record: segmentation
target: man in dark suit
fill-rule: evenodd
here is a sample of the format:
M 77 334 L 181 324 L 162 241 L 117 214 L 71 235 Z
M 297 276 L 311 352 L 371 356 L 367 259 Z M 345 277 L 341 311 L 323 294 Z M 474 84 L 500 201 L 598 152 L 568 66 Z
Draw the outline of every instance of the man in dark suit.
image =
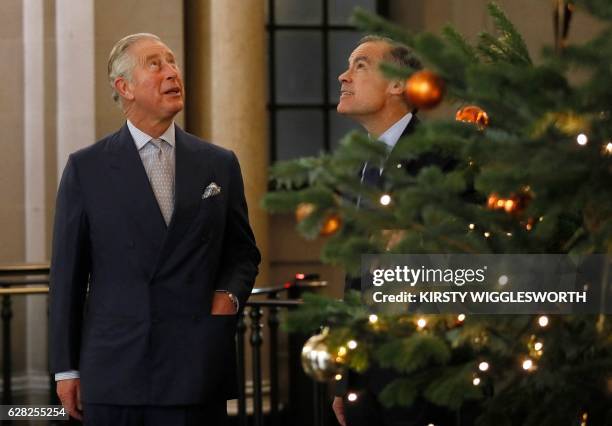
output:
M 260 258 L 249 223 L 240 168 L 234 153 L 191 136 L 174 124 L 174 117 L 183 107 L 183 82 L 173 52 L 154 34 L 133 34 L 117 42 L 109 57 L 108 74 L 115 101 L 119 104 L 128 120 L 118 131 L 69 156 L 57 195 L 50 288 L 50 368 L 56 379 L 58 396 L 72 417 L 84 420 L 86 425 L 222 425 L 227 422 L 226 400 L 236 396 L 234 333 L 238 312 L 246 303 L 257 275 Z
M 384 142 L 391 152 L 402 137 L 410 134 L 418 123 L 414 106 L 410 104 L 404 93 L 405 83 L 402 79 L 390 79 L 383 74 L 380 68 L 381 62 L 389 62 L 402 67 L 407 67 L 417 70 L 421 68 L 420 62 L 415 58 L 407 47 L 387 38 L 376 36 L 365 36 L 349 57 L 348 69 L 338 77 L 341 87 L 341 95 L 337 108 L 338 112 L 355 120 L 367 131 L 372 139 Z M 339 423 L 343 426 L 369 425 L 400 426 L 439 424 L 436 420 L 446 413 L 432 413 L 431 406 L 421 401 L 409 409 L 400 407 L 387 409 L 380 404 L 378 397 L 383 388 L 397 376 L 395 372 L 374 366 L 363 375 L 351 373 L 337 387 L 332 407 Z M 381 188 L 384 180 L 384 171 L 379 164 L 371 164 L 365 163 L 361 171 L 362 184 Z M 403 161 L 400 165 L 407 173 L 416 174 L 422 166 L 434 164 L 444 166 L 442 159 L 425 157 L 410 161 Z M 360 277 L 347 277 L 345 290 L 360 290 Z M 359 388 L 361 392 L 347 397 L 354 388 Z

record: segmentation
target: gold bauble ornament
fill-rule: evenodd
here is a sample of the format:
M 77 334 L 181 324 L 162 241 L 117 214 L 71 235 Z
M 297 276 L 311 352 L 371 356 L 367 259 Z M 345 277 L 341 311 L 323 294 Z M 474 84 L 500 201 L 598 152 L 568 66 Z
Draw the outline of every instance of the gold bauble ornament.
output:
M 407 97 L 411 104 L 420 109 L 430 109 L 435 107 L 440 103 L 443 98 L 445 88 L 445 84 L 443 79 L 433 72 L 428 70 L 422 70 L 412 74 L 407 81 L 405 91 Z
M 344 357 L 346 354 L 346 348 L 344 348 L 343 354 L 337 353 L 332 353 L 327 343 L 329 331 L 326 327 L 322 332 L 309 338 L 304 345 L 301 354 L 301 361 L 303 369 L 307 375 L 317 381 L 322 382 L 332 381 L 338 374 L 341 374 Z
M 457 121 L 467 122 L 475 124 L 481 131 L 489 125 L 489 119 L 488 115 L 484 110 L 479 107 L 475 105 L 469 105 L 463 107 L 458 110 L 455 117 Z
M 321 226 L 319 234 L 322 236 L 329 236 L 333 234 L 338 231 L 342 223 L 341 218 L 337 213 L 332 213 L 326 216 Z M 301 203 L 296 207 L 295 215 L 297 223 L 301 222 L 311 214 L 313 213 L 316 207 L 313 203 Z
M 315 209 L 315 205 L 311 203 L 300 203 L 297 207 L 295 213 L 296 220 L 299 224 L 301 222 L 312 213 Z

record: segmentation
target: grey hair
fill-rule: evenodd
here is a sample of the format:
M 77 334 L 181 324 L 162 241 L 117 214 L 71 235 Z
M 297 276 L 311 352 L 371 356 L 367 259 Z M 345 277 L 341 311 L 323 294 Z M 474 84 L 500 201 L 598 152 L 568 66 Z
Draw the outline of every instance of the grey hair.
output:
M 390 50 L 386 56 L 385 54 L 385 59 L 397 66 L 406 68 L 407 67 L 417 71 L 422 69 L 422 65 L 418 58 L 414 54 L 407 46 L 388 37 L 377 35 L 366 35 L 360 39 L 359 44 L 363 44 L 369 42 L 385 42 L 390 46 Z
M 121 106 L 121 98 L 115 87 L 114 82 L 119 76 L 131 81 L 133 68 L 136 64 L 134 58 L 129 52 L 129 48 L 136 43 L 144 39 L 150 39 L 162 42 L 161 39 L 156 35 L 149 33 L 136 33 L 124 37 L 117 42 L 113 47 L 109 56 L 108 63 L 108 77 L 112 92 L 112 99 L 117 105 Z

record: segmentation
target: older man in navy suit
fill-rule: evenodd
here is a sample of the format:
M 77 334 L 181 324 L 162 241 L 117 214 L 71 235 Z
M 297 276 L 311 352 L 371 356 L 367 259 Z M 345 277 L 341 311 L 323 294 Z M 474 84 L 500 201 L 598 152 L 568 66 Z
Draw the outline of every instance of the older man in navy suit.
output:
M 173 53 L 155 34 L 134 34 L 121 39 L 113 48 L 108 63 L 108 74 L 115 101 L 119 104 L 128 120 L 117 132 L 69 156 L 58 191 L 55 220 L 50 293 L 50 367 L 56 379 L 58 396 L 72 417 L 83 420 L 88 425 L 223 425 L 227 422 L 226 400 L 236 395 L 234 335 L 238 311 L 245 305 L 257 274 L 260 258 L 249 223 L 240 168 L 235 154 L 182 131 L 172 120 L 183 107 L 183 81 Z

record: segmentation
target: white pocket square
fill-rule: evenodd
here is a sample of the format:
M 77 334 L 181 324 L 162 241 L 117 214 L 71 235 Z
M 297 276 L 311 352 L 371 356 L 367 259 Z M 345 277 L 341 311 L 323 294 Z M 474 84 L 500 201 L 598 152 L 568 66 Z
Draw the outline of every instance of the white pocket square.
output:
M 221 191 L 221 187 L 214 182 L 211 182 L 204 190 L 204 191 L 201 198 L 204 199 L 214 196 L 218 195 Z

